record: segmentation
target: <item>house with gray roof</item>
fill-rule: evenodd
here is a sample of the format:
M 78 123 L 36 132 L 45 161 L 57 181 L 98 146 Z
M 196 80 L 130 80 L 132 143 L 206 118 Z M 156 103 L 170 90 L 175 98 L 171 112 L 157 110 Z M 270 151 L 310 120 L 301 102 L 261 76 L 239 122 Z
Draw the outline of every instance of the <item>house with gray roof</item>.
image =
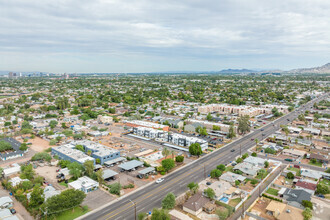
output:
M 303 189 L 286 189 L 284 193 L 283 194 L 283 198 L 289 203 L 287 204 L 298 208 L 302 209 L 306 208 L 302 205 L 302 201 L 305 200 L 310 201 L 311 199 L 311 194 L 305 190 Z
M 244 159 L 244 162 L 248 163 L 254 166 L 257 166 L 262 168 L 266 165 L 264 165 L 265 161 L 266 161 L 268 160 L 257 157 L 254 157 L 250 156 L 251 157 L 246 157 L 248 158 Z
M 241 182 L 242 182 L 247 178 L 241 175 L 230 172 L 227 172 L 225 173 L 222 175 L 221 175 L 219 179 L 225 181 L 226 181 L 232 184 L 235 184 L 236 179 L 237 180 Z
M 255 166 L 251 164 L 246 162 L 243 162 L 238 164 L 233 168 L 234 172 L 236 170 L 240 170 L 244 174 L 248 176 L 252 177 L 256 176 L 258 172 L 260 169 L 260 168 Z

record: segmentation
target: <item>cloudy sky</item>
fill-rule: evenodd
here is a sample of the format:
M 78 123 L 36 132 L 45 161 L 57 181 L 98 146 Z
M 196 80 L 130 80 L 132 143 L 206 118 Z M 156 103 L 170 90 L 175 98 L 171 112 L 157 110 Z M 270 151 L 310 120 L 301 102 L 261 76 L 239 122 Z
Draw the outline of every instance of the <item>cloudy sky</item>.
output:
M 51 0 L 0 0 L 0 70 L 25 71 L 64 72 L 131 72 L 220 70 L 227 68 L 290 69 L 292 68 L 320 66 L 330 61 L 330 0 L 324 0 L 199 0 Z

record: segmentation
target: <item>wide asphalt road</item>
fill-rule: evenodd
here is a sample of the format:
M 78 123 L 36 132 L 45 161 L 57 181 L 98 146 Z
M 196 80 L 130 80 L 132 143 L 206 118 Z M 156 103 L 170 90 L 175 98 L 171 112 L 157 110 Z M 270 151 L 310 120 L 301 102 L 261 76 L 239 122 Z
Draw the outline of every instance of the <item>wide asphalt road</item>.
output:
M 95 210 L 79 218 L 80 219 L 99 219 L 130 220 L 135 219 L 135 209 L 134 204 L 136 204 L 136 213 L 147 212 L 152 211 L 153 208 L 161 207 L 161 200 L 165 197 L 167 193 L 172 192 L 177 196 L 183 193 L 187 190 L 187 184 L 191 182 L 199 182 L 203 180 L 208 173 L 218 165 L 221 164 L 226 164 L 233 160 L 238 156 L 246 152 L 250 148 L 255 145 L 255 141 L 251 139 L 257 139 L 261 140 L 272 134 L 281 127 L 279 126 L 290 122 L 300 114 L 300 110 L 304 111 L 310 109 L 313 105 L 315 103 L 328 96 L 328 93 L 313 100 L 296 110 L 263 127 L 264 130 L 259 129 L 229 144 L 224 147 L 204 156 L 197 160 L 165 176 L 165 180 L 159 184 L 153 183 L 122 198 L 118 199 L 118 201 L 112 202 L 98 210 Z M 261 136 L 263 132 L 265 136 Z M 234 149 L 234 153 L 230 151 Z

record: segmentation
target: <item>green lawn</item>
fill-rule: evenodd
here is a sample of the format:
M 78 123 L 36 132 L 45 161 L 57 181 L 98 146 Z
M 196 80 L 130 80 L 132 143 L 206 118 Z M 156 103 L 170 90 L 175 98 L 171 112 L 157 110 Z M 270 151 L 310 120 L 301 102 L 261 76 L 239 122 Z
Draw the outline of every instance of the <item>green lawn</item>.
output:
M 62 182 L 58 184 L 66 187 L 68 187 L 68 185 L 69 184 L 65 183 L 65 181 Z M 68 183 L 69 181 L 69 183 L 75 181 L 71 179 L 69 179 Z
M 291 170 L 296 172 L 297 176 L 301 176 L 300 171 L 300 169 L 299 168 L 291 167 L 292 168 L 288 168 L 288 170 Z
M 318 161 L 316 163 L 312 163 L 310 160 L 308 164 L 320 167 L 322 167 L 322 163 Z
M 89 210 L 87 206 L 83 206 L 85 207 L 85 209 L 79 206 L 72 209 L 65 211 L 59 215 L 51 219 L 62 220 L 71 220 L 83 215 L 87 213 Z
M 233 207 L 235 207 L 241 200 L 241 198 L 234 198 L 236 199 L 232 199 L 229 201 L 229 205 Z
M 266 193 L 276 196 L 278 195 L 278 191 L 280 191 L 273 188 L 269 188 L 266 192 Z
M 325 185 L 330 186 L 330 180 L 328 180 L 324 179 L 320 181 L 320 183 Z

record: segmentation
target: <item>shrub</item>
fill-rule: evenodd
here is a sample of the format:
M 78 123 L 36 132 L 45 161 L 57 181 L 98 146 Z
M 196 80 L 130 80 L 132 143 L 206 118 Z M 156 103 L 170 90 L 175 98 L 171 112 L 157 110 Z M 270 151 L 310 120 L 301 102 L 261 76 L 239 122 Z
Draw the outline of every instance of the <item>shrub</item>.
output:
M 302 205 L 306 208 L 311 208 L 309 209 L 313 210 L 313 205 L 311 201 L 306 200 L 302 200 Z
M 221 164 L 217 166 L 217 169 L 221 171 L 225 171 L 226 168 L 224 164 Z
M 184 160 L 184 156 L 180 155 L 175 157 L 175 161 L 179 163 L 179 162 L 183 162 Z
M 255 152 L 254 151 L 251 155 L 251 156 L 256 157 L 257 157 L 257 153 Z
M 111 185 L 109 185 L 110 189 L 109 191 L 111 194 L 120 195 L 121 186 L 120 183 L 115 183 Z
M 258 183 L 259 182 L 255 179 L 252 179 L 251 182 L 252 185 L 254 185 Z
M 31 159 L 31 161 L 43 160 L 44 161 L 50 162 L 52 158 L 49 154 L 44 152 L 39 152 L 41 153 L 36 153 Z
M 294 174 L 291 172 L 287 173 L 287 176 L 285 176 L 289 179 L 294 179 Z
M 264 197 L 275 201 L 284 202 L 282 200 L 268 195 L 264 194 L 261 195 Z
M 266 148 L 265 151 L 265 153 L 276 154 L 276 151 L 275 150 L 270 148 Z
M 211 171 L 210 176 L 213 178 L 217 178 L 221 176 L 222 174 L 222 172 L 220 170 L 216 169 L 215 169 Z
M 312 212 L 310 208 L 305 208 L 305 209 L 302 214 L 303 214 L 304 218 L 304 220 L 310 220 L 312 217 Z
M 136 186 L 133 184 L 129 184 L 127 185 L 126 185 L 122 187 L 123 189 L 134 188 Z

